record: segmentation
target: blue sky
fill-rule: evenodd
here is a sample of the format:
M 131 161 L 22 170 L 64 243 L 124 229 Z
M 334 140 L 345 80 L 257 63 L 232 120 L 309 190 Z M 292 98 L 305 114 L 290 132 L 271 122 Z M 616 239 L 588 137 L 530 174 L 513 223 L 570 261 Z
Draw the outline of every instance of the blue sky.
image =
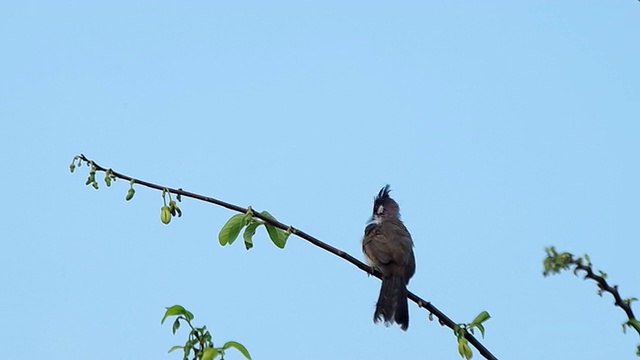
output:
M 2 358 L 180 359 L 165 352 L 187 336 L 159 324 L 165 307 L 181 303 L 195 314 L 195 324 L 207 324 L 218 344 L 231 339 L 245 344 L 255 359 L 398 358 L 459 359 L 451 331 L 427 320 L 427 314 L 411 304 L 409 332 L 371 323 L 379 282 L 341 260 L 295 237 L 280 251 L 261 233 L 248 253 L 240 243 L 221 248 L 216 234 L 232 212 L 186 199 L 182 205 L 184 216 L 165 227 L 159 220 L 161 194 L 139 187 L 133 202 L 124 202 L 127 184 L 120 182 L 98 191 L 84 185 L 86 167 L 71 175 L 67 164 L 80 151 L 99 163 L 135 177 L 192 191 L 264 211 L 360 258 L 360 239 L 375 193 L 388 182 L 414 239 L 417 271 L 409 287 L 455 320 L 464 323 L 484 309 L 492 314 L 483 343 L 499 358 L 631 359 L 639 336 L 620 332 L 624 316 L 607 295 L 599 299 L 594 285 L 567 274 L 543 279 L 541 262 L 547 245 L 579 254 L 587 252 L 626 296 L 640 296 L 638 280 L 640 177 L 640 86 L 640 2 L 626 1 L 365 2 L 119 2 L 6 2 L 0 5 L 0 101 L 3 195 L 0 250 L 3 320 L 0 336 Z

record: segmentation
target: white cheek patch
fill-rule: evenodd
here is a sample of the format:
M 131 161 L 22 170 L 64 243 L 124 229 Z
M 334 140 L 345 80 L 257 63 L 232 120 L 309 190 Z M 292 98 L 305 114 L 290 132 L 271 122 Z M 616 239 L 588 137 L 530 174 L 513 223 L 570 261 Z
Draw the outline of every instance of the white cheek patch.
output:
M 379 215 L 380 215 L 384 212 L 384 208 L 383 205 L 379 205 L 379 206 L 376 213 Z

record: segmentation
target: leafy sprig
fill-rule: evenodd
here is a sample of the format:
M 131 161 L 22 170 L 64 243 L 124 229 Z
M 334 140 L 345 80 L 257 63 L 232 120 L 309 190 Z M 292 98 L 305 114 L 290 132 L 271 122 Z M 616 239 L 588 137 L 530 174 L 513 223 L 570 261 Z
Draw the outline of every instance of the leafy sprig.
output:
M 561 271 L 573 268 L 574 275 L 578 276 L 579 271 L 584 272 L 584 279 L 590 279 L 594 281 L 598 288 L 597 293 L 600 297 L 604 292 L 609 293 L 613 296 L 615 306 L 620 307 L 625 313 L 628 319 L 622 323 L 622 329 L 625 334 L 628 328 L 633 328 L 640 336 L 640 323 L 633 313 L 631 303 L 638 300 L 636 297 L 622 298 L 619 293 L 617 285 L 610 285 L 607 280 L 608 275 L 604 271 L 600 270 L 594 271 L 592 265 L 590 257 L 586 254 L 582 257 L 576 257 L 572 254 L 568 252 L 557 252 L 554 246 L 545 248 L 546 256 L 543 261 L 543 275 L 546 276 L 560 273 Z M 636 355 L 640 357 L 640 344 L 636 349 Z
M 188 360 L 190 355 L 193 360 L 211 360 L 219 357 L 223 360 L 228 349 L 234 348 L 240 352 L 246 359 L 251 360 L 251 356 L 245 346 L 235 341 L 228 341 L 219 347 L 215 346 L 210 332 L 206 326 L 196 327 L 191 323 L 195 316 L 181 305 L 175 305 L 167 308 L 161 322 L 162 325 L 168 317 L 175 317 L 172 326 L 172 333 L 175 335 L 183 323 L 187 324 L 190 330 L 187 340 L 184 345 L 176 345 L 170 348 L 168 352 L 170 353 L 176 350 L 183 349 L 183 360 Z

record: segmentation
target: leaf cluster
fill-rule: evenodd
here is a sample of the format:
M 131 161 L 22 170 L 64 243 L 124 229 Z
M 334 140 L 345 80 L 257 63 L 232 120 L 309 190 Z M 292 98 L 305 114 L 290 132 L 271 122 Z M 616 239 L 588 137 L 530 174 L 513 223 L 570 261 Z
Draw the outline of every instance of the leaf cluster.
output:
M 219 356 L 221 360 L 224 360 L 226 349 L 234 348 L 240 352 L 246 359 L 251 360 L 251 357 L 247 349 L 240 343 L 233 341 L 228 341 L 219 347 L 215 346 L 210 333 L 206 326 L 200 327 L 194 327 L 192 323 L 194 316 L 191 312 L 187 310 L 181 305 L 175 305 L 167 308 L 161 322 L 162 325 L 168 317 L 175 317 L 172 327 L 172 332 L 174 335 L 181 326 L 181 323 L 186 323 L 191 330 L 184 345 L 177 345 L 170 348 L 169 353 L 179 349 L 183 349 L 183 360 L 189 360 L 190 355 L 192 360 L 212 360 Z
M 461 356 L 466 359 L 472 359 L 473 354 L 466 337 L 467 336 L 467 332 L 474 333 L 474 329 L 478 329 L 484 339 L 485 328 L 482 323 L 490 319 L 490 314 L 486 311 L 482 311 L 469 323 L 456 324 L 453 329 L 453 331 L 457 338 L 458 346 L 458 351 Z
M 218 235 L 219 242 L 222 246 L 231 245 L 236 239 L 244 227 L 243 237 L 246 250 L 253 248 L 253 238 L 258 227 L 264 226 L 269 237 L 274 244 L 279 248 L 284 248 L 287 240 L 292 231 L 284 231 L 264 221 L 254 217 L 254 212 L 249 205 L 247 213 L 233 215 L 222 227 Z M 260 214 L 270 219 L 276 220 L 268 211 L 262 211 Z

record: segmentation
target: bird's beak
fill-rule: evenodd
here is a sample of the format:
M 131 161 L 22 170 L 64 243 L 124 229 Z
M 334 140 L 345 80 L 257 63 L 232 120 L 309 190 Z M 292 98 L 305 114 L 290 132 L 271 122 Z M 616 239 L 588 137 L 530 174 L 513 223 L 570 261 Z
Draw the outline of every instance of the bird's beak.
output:
M 374 215 L 370 217 L 366 224 L 366 226 L 370 225 L 371 224 L 379 224 L 380 220 L 380 217 L 378 215 Z

